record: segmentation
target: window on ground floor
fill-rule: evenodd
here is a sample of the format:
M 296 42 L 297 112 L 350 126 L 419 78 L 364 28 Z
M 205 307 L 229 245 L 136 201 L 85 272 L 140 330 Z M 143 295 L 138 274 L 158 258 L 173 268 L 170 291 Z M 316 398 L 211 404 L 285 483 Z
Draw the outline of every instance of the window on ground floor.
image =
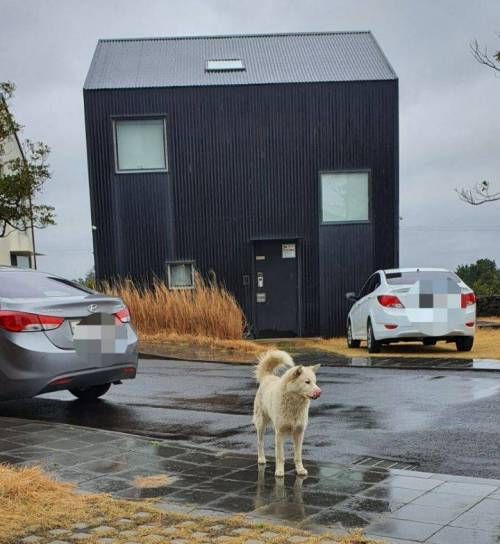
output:
M 369 172 L 333 172 L 321 173 L 321 219 L 322 223 L 334 223 L 361 222 L 369 220 Z
M 28 254 L 19 253 L 15 252 L 10 252 L 11 265 L 20 268 L 31 268 L 32 266 L 31 260 L 31 256 Z
M 195 285 L 195 278 L 194 261 L 176 261 L 167 263 L 167 276 L 169 289 L 193 289 Z
M 167 171 L 166 137 L 165 132 L 165 119 L 161 118 L 154 119 L 130 119 L 114 120 L 115 156 L 116 168 L 117 172 L 156 171 Z

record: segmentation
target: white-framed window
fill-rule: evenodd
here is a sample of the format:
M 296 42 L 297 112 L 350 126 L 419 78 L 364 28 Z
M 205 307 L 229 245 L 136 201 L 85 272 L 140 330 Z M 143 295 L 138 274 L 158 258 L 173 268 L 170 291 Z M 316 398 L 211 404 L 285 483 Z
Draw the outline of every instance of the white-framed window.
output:
M 369 172 L 365 171 L 354 171 L 350 172 L 329 172 L 321 173 L 320 177 L 321 187 L 321 219 L 322 223 L 334 223 L 365 222 L 369 221 Z
M 143 171 L 167 171 L 166 135 L 165 118 L 135 118 L 133 119 L 117 119 L 113 120 L 114 130 L 115 152 L 115 161 L 116 171 L 121 173 Z
M 169 289 L 193 289 L 195 286 L 195 269 L 193 261 L 173 261 L 171 262 L 167 262 L 167 277 Z

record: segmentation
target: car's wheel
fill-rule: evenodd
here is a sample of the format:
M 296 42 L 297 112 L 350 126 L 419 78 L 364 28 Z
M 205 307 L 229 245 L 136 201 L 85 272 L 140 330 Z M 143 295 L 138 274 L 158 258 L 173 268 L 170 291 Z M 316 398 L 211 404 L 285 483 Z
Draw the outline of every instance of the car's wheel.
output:
M 104 395 L 110 388 L 112 384 L 108 383 L 106 384 L 98 385 L 87 388 L 80 388 L 70 389 L 71 394 L 83 401 L 93 401 Z
M 466 336 L 464 337 L 460 337 L 456 338 L 456 345 L 457 351 L 464 352 L 469 351 L 473 348 L 474 337 L 470 336 Z
M 367 326 L 367 348 L 369 353 L 379 353 L 380 351 L 381 343 L 375 339 L 371 322 L 369 319 Z
M 347 344 L 349 348 L 359 348 L 360 346 L 360 340 L 353 339 L 352 332 L 352 325 L 350 320 L 348 321 L 347 330 Z
M 431 338 L 424 338 L 423 341 L 423 345 L 426 346 L 435 346 L 437 342 L 435 339 Z

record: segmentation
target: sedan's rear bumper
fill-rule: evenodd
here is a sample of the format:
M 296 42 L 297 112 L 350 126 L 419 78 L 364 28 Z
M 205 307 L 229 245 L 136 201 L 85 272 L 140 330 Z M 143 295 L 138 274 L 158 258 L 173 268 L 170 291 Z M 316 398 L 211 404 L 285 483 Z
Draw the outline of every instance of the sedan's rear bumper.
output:
M 134 377 L 138 365 L 137 338 L 132 328 L 128 326 L 128 342 L 121 353 L 97 353 L 93 356 L 82 357 L 73 349 L 62 349 L 56 346 L 41 332 L 19 333 L 15 335 L 0 334 L 0 400 L 7 400 L 32 397 L 45 392 L 77 387 L 87 387 Z
M 125 362 L 121 364 L 100 369 L 96 368 L 82 371 L 62 373 L 59 375 L 49 377 L 43 376 L 39 376 L 31 378 L 13 379 L 7 376 L 0 370 L 0 401 L 10 400 L 33 397 L 44 393 L 75 388 L 83 388 L 135 378 L 138 365 L 137 353 L 133 356 L 129 357 L 129 361 Z
M 457 308 L 384 308 L 379 305 L 372 309 L 371 318 L 374 333 L 376 340 L 405 340 L 430 338 L 438 340 L 448 339 L 452 340 L 458 337 L 469 336 L 474 336 L 476 316 L 475 305 L 465 309 Z
M 398 319 L 393 316 L 385 316 L 385 318 L 373 322 L 373 331 L 377 340 L 395 340 L 399 339 L 408 341 L 415 340 L 421 340 L 425 338 L 429 338 L 437 340 L 451 340 L 459 337 L 475 335 L 475 326 L 469 326 L 464 323 L 411 323 L 410 325 L 406 319 L 402 320 Z M 471 322 L 476 322 L 473 317 Z
M 135 378 L 137 371 L 137 362 L 122 366 L 112 367 L 100 370 L 92 370 L 61 376 L 48 383 L 38 394 L 40 394 L 62 390 L 77 388 L 86 388 L 103 384 L 120 382 L 125 379 L 131 379 Z

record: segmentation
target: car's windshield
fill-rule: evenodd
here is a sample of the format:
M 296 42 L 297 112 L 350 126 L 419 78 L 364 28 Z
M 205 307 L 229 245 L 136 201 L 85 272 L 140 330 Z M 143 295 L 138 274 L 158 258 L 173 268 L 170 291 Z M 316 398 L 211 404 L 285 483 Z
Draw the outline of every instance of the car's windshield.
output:
M 457 275 L 450 271 L 420 271 L 415 271 L 385 272 L 388 285 L 412 285 L 418 281 L 441 281 L 450 279 L 457 283 L 461 281 Z
M 37 298 L 54 297 L 77 296 L 83 296 L 87 294 L 92 294 L 93 292 L 71 281 L 38 273 L 26 272 L 12 272 L 11 271 L 0 274 L 0 298 Z

